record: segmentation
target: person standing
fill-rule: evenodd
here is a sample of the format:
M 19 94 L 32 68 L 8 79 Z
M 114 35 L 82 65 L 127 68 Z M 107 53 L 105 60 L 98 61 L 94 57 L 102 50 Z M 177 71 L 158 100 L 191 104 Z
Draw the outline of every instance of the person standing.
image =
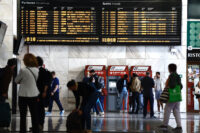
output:
M 104 104 L 104 96 L 101 94 L 103 94 L 102 92 L 105 85 L 104 86 L 104 81 L 103 77 L 98 76 L 95 71 L 95 70 L 92 69 L 90 72 L 90 78 L 89 82 L 90 80 L 90 85 L 94 85 L 94 89 L 95 87 L 97 92 L 98 90 L 99 94 L 99 98 L 97 100 L 96 104 L 93 109 L 94 113 L 94 115 L 98 115 L 103 116 L 104 114 L 104 109 L 102 105 Z M 99 106 L 100 112 L 98 110 L 97 106 Z
M 51 115 L 53 105 L 53 101 L 55 101 L 57 105 L 58 106 L 60 111 L 60 115 L 63 116 L 64 114 L 64 110 L 60 101 L 59 96 L 59 80 L 56 76 L 56 74 L 53 70 L 53 72 L 51 72 L 53 79 L 51 85 L 51 96 L 49 106 L 48 112 L 46 112 L 46 116 L 51 116 L 52 114 Z
M 137 74 L 133 73 L 133 78 L 130 86 L 132 94 L 134 95 L 132 95 L 133 99 L 133 109 L 131 113 L 131 114 L 136 113 L 134 114 L 138 114 L 140 106 L 139 97 L 140 92 L 141 88 L 141 83 L 139 79 Z M 135 104 L 135 103 L 137 103 L 137 109 Z M 134 112 L 135 110 L 136 107 L 136 112 Z
M 38 108 L 39 122 L 39 126 L 40 130 L 43 130 L 43 128 L 45 117 L 45 107 L 48 102 L 45 100 L 49 100 L 47 95 L 47 92 L 50 88 L 51 83 L 52 79 L 51 73 L 43 67 L 43 60 L 42 58 L 38 56 L 37 58 L 39 71 L 39 76 L 37 82 L 37 86 L 40 92 L 38 106 L 39 106 Z
M 123 112 L 127 113 L 128 111 L 127 112 L 128 97 L 128 89 L 127 91 L 128 85 L 128 75 L 127 74 L 122 77 L 124 78 L 119 79 L 117 82 L 117 89 L 120 96 L 120 112 Z M 123 99 L 125 104 L 124 107 L 124 112 L 123 110 Z
M 32 124 L 32 129 L 33 133 L 39 133 L 39 129 L 38 122 L 39 122 L 38 117 L 38 99 L 39 91 L 37 87 L 38 71 L 39 73 L 38 66 L 38 65 L 36 57 L 32 54 L 26 54 L 23 60 L 26 67 L 27 68 L 22 68 L 16 78 L 15 81 L 17 84 L 20 84 L 19 93 L 18 91 L 19 98 L 19 102 L 20 120 L 20 133 L 26 133 L 26 128 L 27 124 L 26 119 L 27 111 L 27 107 L 29 108 L 31 116 Z
M 14 58 L 10 59 L 7 62 L 7 63 L 6 67 L 2 68 L 0 68 L 0 102 L 5 102 L 5 101 L 8 97 L 8 95 L 9 85 L 12 79 L 13 73 L 16 66 L 17 60 Z
M 164 110 L 164 114 L 163 125 L 160 126 L 160 128 L 165 128 L 165 130 L 168 126 L 170 115 L 172 110 L 173 110 L 173 114 L 175 118 L 177 125 L 177 127 L 172 130 L 175 131 L 182 131 L 181 121 L 180 110 L 180 102 L 167 102 Z M 165 88 L 175 88 L 178 84 L 182 90 L 183 87 L 181 81 L 181 79 L 179 75 L 177 73 L 177 68 L 176 64 L 169 64 L 168 69 L 170 74 L 166 82 Z
M 155 88 L 154 86 L 155 90 L 155 97 L 157 101 L 157 104 L 158 112 L 160 112 L 160 105 L 163 111 L 163 104 L 159 101 L 161 100 L 159 100 L 162 93 L 162 81 L 160 77 L 160 72 L 156 72 L 156 75 L 154 80 L 155 84 Z
M 194 79 L 194 87 L 195 91 L 194 89 L 195 93 L 194 95 L 195 95 L 197 100 L 198 100 L 199 105 L 199 109 L 200 111 L 200 75 L 198 74 L 197 74 Z M 200 113 L 200 112 L 199 112 L 199 113 Z
M 142 79 L 141 84 L 143 91 L 144 100 L 144 104 L 143 117 L 146 118 L 147 112 L 147 107 L 149 101 L 150 103 L 150 118 L 155 118 L 154 113 L 154 97 L 153 92 L 154 82 L 153 78 L 150 77 L 150 73 L 148 72 L 146 72 L 146 76 Z
M 95 88 L 90 85 L 87 84 L 82 82 L 77 82 L 74 80 L 72 80 L 67 83 L 67 85 L 68 89 L 72 91 L 75 97 L 76 101 L 76 109 L 73 111 L 76 111 L 81 115 L 83 116 L 82 121 L 82 129 L 85 130 L 85 124 L 86 126 L 86 133 L 92 133 L 91 128 L 91 116 L 90 112 L 92 108 L 96 103 L 97 100 L 99 96 L 99 92 L 95 90 Z M 82 99 L 81 106 L 80 103 L 80 98 L 82 95 Z M 80 105 L 80 107 L 78 106 Z

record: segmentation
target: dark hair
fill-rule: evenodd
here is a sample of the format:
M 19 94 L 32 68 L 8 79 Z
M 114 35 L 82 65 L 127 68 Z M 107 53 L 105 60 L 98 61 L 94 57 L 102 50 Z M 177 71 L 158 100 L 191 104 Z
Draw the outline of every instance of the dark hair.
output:
M 55 71 L 52 71 L 51 74 L 54 75 L 56 74 Z
M 176 72 L 177 68 L 176 64 L 172 64 L 174 63 L 168 65 L 169 72 Z
M 156 74 L 160 75 L 160 72 L 156 72 Z
M 90 69 L 90 73 L 95 73 L 95 70 L 93 68 L 91 71 Z
M 149 76 L 150 74 L 150 72 L 146 72 L 146 75 Z
M 7 66 L 11 67 L 15 65 L 16 65 L 17 61 L 17 59 L 13 58 L 9 59 L 7 62 Z
M 43 64 L 43 59 L 39 56 L 35 57 L 37 58 L 38 66 L 42 66 Z
M 68 82 L 67 85 L 68 88 L 73 86 L 77 84 L 76 83 L 75 80 L 72 80 Z
M 134 72 L 132 76 L 134 77 L 138 77 L 139 76 L 135 73 Z
M 128 75 L 126 73 L 124 76 L 124 79 L 127 79 L 128 77 Z
M 38 67 L 38 63 L 36 58 L 33 54 L 29 53 L 27 55 L 26 53 L 23 60 L 26 67 Z

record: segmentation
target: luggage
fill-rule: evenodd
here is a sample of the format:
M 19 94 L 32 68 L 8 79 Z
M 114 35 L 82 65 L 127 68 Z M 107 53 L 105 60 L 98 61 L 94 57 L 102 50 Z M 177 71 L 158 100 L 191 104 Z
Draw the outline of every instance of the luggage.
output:
M 11 111 L 9 103 L 1 102 L 0 103 L 0 127 L 9 127 L 11 122 L 11 114 L 10 109 Z
M 80 117 L 83 117 L 79 115 L 78 112 L 73 112 L 69 114 L 67 118 L 66 126 L 67 130 L 68 133 L 83 133 L 84 131 L 82 129 L 82 123 L 81 125 L 82 118 Z

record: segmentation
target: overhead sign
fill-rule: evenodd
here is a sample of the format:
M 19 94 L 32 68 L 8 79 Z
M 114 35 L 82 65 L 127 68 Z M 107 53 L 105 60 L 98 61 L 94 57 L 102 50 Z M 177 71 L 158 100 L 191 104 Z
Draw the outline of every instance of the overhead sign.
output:
M 200 49 L 193 49 L 191 50 L 187 50 L 187 61 L 190 62 L 196 62 L 200 61 Z
M 22 35 L 26 37 L 26 44 L 48 44 L 89 45 L 117 45 L 115 44 L 124 45 L 181 45 L 181 34 L 182 0 L 129 0 L 125 1 L 121 0 L 110 0 L 106 1 L 102 0 L 18 0 L 19 5 L 18 12 L 18 36 Z

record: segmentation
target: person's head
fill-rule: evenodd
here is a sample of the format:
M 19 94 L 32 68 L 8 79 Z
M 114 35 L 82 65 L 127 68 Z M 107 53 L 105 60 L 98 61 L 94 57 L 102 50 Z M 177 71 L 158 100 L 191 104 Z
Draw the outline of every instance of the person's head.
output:
M 150 72 L 146 72 L 146 76 L 149 77 L 150 77 Z
M 67 85 L 68 89 L 72 91 L 76 91 L 77 89 L 77 84 L 75 80 L 72 80 L 68 82 Z
M 57 77 L 56 76 L 56 75 L 55 71 L 52 71 L 51 73 L 53 78 Z
M 39 56 L 35 57 L 37 58 L 38 65 L 39 67 L 43 66 L 44 62 L 43 64 L 43 59 Z
M 96 74 L 94 69 L 90 70 L 90 76 L 92 76 Z
M 133 73 L 132 77 L 135 78 L 139 76 L 135 73 Z
M 156 72 L 156 77 L 159 78 L 160 78 L 160 72 Z
M 127 80 L 128 79 L 128 75 L 126 74 L 122 77 Z
M 7 62 L 7 66 L 11 68 L 12 69 L 14 69 L 15 68 L 17 63 L 17 59 L 13 58 L 9 59 Z
M 27 55 L 26 53 L 23 60 L 26 67 L 38 67 L 38 64 L 37 59 L 33 54 L 29 53 Z
M 175 73 L 177 71 L 177 67 L 176 64 L 172 64 L 174 63 L 168 65 L 169 74 L 170 73 Z

